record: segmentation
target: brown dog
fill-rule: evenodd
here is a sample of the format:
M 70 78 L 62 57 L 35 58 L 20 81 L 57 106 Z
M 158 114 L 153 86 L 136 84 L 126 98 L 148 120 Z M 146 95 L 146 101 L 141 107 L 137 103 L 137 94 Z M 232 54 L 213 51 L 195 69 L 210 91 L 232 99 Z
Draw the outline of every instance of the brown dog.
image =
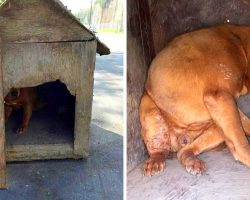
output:
M 21 89 L 12 88 L 5 98 L 4 101 L 5 108 L 4 106 L 5 112 L 5 121 L 6 123 L 13 110 L 14 109 L 18 109 L 23 108 L 23 117 L 21 125 L 17 130 L 17 133 L 21 134 L 22 133 L 27 129 L 32 113 L 32 112 L 36 105 L 38 101 L 36 100 L 38 99 L 36 93 L 35 88 L 31 87 L 27 88 L 19 88 Z
M 153 61 L 149 70 L 145 88 L 145 92 L 142 98 L 140 106 L 140 119 L 142 127 L 142 136 L 145 142 L 149 155 L 149 159 L 144 162 L 144 175 L 152 175 L 163 170 L 165 160 L 169 152 L 177 152 L 177 156 L 179 160 L 186 168 L 189 173 L 196 175 L 202 174 L 206 167 L 205 163 L 196 156 L 203 152 L 212 149 L 225 142 L 235 159 L 240 161 L 250 168 L 250 148 L 245 133 L 250 135 L 250 121 L 238 108 L 236 104 L 236 99 L 241 95 L 248 94 L 250 87 L 250 26 L 230 25 L 222 25 L 216 27 L 199 30 L 182 35 L 176 38 L 163 49 Z

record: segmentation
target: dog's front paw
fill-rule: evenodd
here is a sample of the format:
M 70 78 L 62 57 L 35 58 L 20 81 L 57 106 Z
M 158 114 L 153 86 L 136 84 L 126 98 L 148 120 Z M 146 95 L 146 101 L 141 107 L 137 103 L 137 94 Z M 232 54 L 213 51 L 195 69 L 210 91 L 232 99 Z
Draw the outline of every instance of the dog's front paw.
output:
M 206 163 L 203 161 L 197 158 L 190 158 L 188 162 L 187 162 L 185 166 L 186 166 L 186 168 L 187 172 L 193 175 L 195 175 L 199 176 L 203 174 L 206 169 Z
M 16 132 L 18 133 L 16 134 L 22 134 L 26 131 L 27 127 L 28 126 L 22 126 L 18 128 Z
M 162 172 L 164 168 L 165 161 L 161 159 L 149 158 L 149 159 L 145 161 L 143 168 L 143 175 L 146 176 L 152 176 L 154 175 Z

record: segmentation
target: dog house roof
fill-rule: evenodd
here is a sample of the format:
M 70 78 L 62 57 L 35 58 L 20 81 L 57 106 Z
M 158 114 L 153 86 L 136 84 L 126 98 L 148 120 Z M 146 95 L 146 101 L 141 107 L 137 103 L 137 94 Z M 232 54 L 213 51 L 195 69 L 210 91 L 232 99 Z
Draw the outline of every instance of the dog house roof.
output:
M 110 54 L 109 48 L 96 37 L 94 33 L 85 27 L 59 0 L 6 0 L 0 7 L 0 36 L 4 41 L 13 42 L 48 42 L 79 41 L 77 42 L 86 41 L 90 41 L 97 40 L 97 52 L 101 55 L 105 55 Z

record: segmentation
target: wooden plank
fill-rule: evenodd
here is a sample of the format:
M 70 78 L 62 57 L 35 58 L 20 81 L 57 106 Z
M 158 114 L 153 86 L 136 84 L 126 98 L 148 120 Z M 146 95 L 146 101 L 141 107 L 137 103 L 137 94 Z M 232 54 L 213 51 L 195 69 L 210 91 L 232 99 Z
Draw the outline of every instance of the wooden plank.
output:
M 59 80 L 65 84 L 72 95 L 76 95 L 76 88 L 77 82 L 76 77 L 78 74 L 78 67 L 84 67 L 79 64 L 82 58 L 81 58 L 83 53 L 84 58 L 87 57 L 87 52 L 82 52 L 82 47 L 86 44 L 82 42 L 71 42 L 63 43 L 57 42 L 59 43 L 36 43 L 18 44 L 14 44 L 4 43 L 3 48 L 3 69 L 4 91 L 6 95 L 11 87 L 15 87 L 19 88 L 24 87 L 36 86 L 43 83 L 51 81 Z M 96 43 L 96 41 L 86 43 Z
M 5 148 L 5 132 L 4 115 L 4 107 L 3 98 L 3 83 L 2 64 L 2 54 L 1 49 L 2 51 L 1 39 L 0 42 L 0 189 L 4 189 L 7 187 L 6 184 L 6 167 Z
M 43 145 L 15 145 L 7 146 L 6 154 L 6 158 L 7 162 L 20 161 L 45 160 L 48 159 L 64 159 L 68 158 L 77 159 L 83 158 L 83 156 L 79 156 L 74 154 L 73 144 L 45 144 Z
M 93 43 L 86 43 L 80 47 L 82 47 L 79 63 L 77 80 L 76 102 L 75 117 L 75 128 L 74 151 L 75 155 L 84 155 L 88 154 L 89 138 L 89 133 L 91 117 L 92 106 L 93 92 L 93 86 L 94 80 L 93 76 L 95 65 L 96 55 L 95 51 L 96 47 L 96 43 L 92 42 Z
M 140 100 L 144 90 L 144 85 L 147 74 L 147 70 L 152 58 L 154 54 L 154 49 L 152 40 L 151 36 L 150 21 L 150 17 L 148 9 L 148 4 L 146 0 L 128 0 L 127 3 L 127 13 L 128 18 L 127 35 L 127 59 L 127 70 L 127 103 L 128 107 L 127 114 L 127 131 L 128 135 L 127 140 L 127 148 L 128 172 L 134 168 L 141 162 L 145 159 L 146 153 L 145 145 L 143 143 L 140 132 L 141 128 L 139 119 L 139 115 L 138 111 Z

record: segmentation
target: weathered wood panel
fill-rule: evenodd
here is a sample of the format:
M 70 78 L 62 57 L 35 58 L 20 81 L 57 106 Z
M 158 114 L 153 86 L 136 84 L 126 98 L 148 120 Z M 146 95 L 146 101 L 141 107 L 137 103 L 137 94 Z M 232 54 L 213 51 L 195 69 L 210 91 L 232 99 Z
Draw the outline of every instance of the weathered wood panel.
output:
M 93 92 L 93 86 L 94 80 L 93 80 L 96 56 L 95 55 L 96 44 L 94 43 L 90 46 L 85 46 L 82 50 L 82 55 L 78 65 L 83 67 L 78 68 L 77 77 L 77 81 L 80 87 L 77 87 L 76 96 L 75 122 L 75 126 L 74 153 L 77 155 L 88 155 L 89 137 L 89 133 L 91 117 L 92 106 Z
M 36 160 L 55 159 L 64 159 L 68 158 L 79 159 L 87 156 L 85 155 L 75 155 L 74 152 L 73 144 L 44 144 L 42 145 L 15 145 L 7 146 L 6 154 L 6 158 L 7 162 L 18 161 L 29 161 Z
M 152 29 L 153 38 L 155 50 L 157 54 L 172 38 L 185 32 L 189 32 L 198 28 L 202 28 L 225 23 L 228 19 L 231 23 L 240 24 L 250 24 L 250 0 L 201 0 L 188 0 L 190 1 L 182 0 L 175 1 L 171 0 L 148 0 L 149 4 L 150 10 Z
M 127 49 L 128 47 L 127 54 L 127 108 L 128 106 L 127 113 L 127 157 L 128 161 L 127 163 L 128 171 L 132 169 L 145 158 L 146 153 L 145 150 L 140 133 L 140 126 L 138 110 L 141 97 L 143 93 L 144 88 L 144 84 L 147 72 L 148 67 L 154 55 L 154 51 L 153 47 L 150 24 L 150 20 L 149 11 L 148 7 L 147 0 L 139 1 L 141 0 L 129 0 L 127 8 L 128 8 L 127 31 Z
M 89 129 L 91 117 L 92 100 L 93 92 L 93 74 L 95 65 L 96 47 L 96 41 L 82 43 L 84 42 L 44 43 L 5 43 L 3 47 L 3 70 L 4 94 L 7 94 L 10 88 L 17 87 L 17 88 L 34 86 L 47 82 L 58 80 L 64 83 L 72 95 L 76 96 L 75 128 L 74 153 L 79 156 L 85 157 L 88 153 Z M 18 154 L 13 158 L 23 159 L 23 157 L 19 158 L 17 157 L 22 154 Z M 32 159 L 27 156 L 26 160 Z M 56 158 L 54 156 L 49 159 Z M 28 156 L 31 154 L 24 154 Z
M 72 95 L 76 95 L 76 91 L 80 88 L 82 83 L 78 81 L 80 77 L 79 70 L 86 67 L 82 65 L 82 60 L 86 60 L 86 63 L 90 59 L 92 63 L 92 58 L 85 52 L 87 49 L 91 49 L 91 51 L 95 51 L 94 47 L 96 46 L 96 41 L 90 42 L 81 42 L 49 43 L 25 43 L 19 44 L 5 43 L 3 47 L 3 70 L 4 92 L 6 95 L 11 87 L 26 87 L 39 85 L 39 84 L 51 81 L 59 80 L 65 84 Z M 94 66 L 92 66 L 93 70 Z
M 84 40 L 88 40 L 94 37 L 92 34 L 87 31 L 74 19 L 66 12 L 64 12 L 56 2 L 48 0 L 11 0 L 0 9 L 0 36 L 3 40 L 8 41 L 27 41 L 38 42 L 45 41 L 43 42 L 54 41 L 61 41 Z
M 6 168 L 5 149 L 5 130 L 4 117 L 4 113 L 3 92 L 3 83 L 2 64 L 2 43 L 0 38 L 0 187 L 1 189 L 6 188 Z

